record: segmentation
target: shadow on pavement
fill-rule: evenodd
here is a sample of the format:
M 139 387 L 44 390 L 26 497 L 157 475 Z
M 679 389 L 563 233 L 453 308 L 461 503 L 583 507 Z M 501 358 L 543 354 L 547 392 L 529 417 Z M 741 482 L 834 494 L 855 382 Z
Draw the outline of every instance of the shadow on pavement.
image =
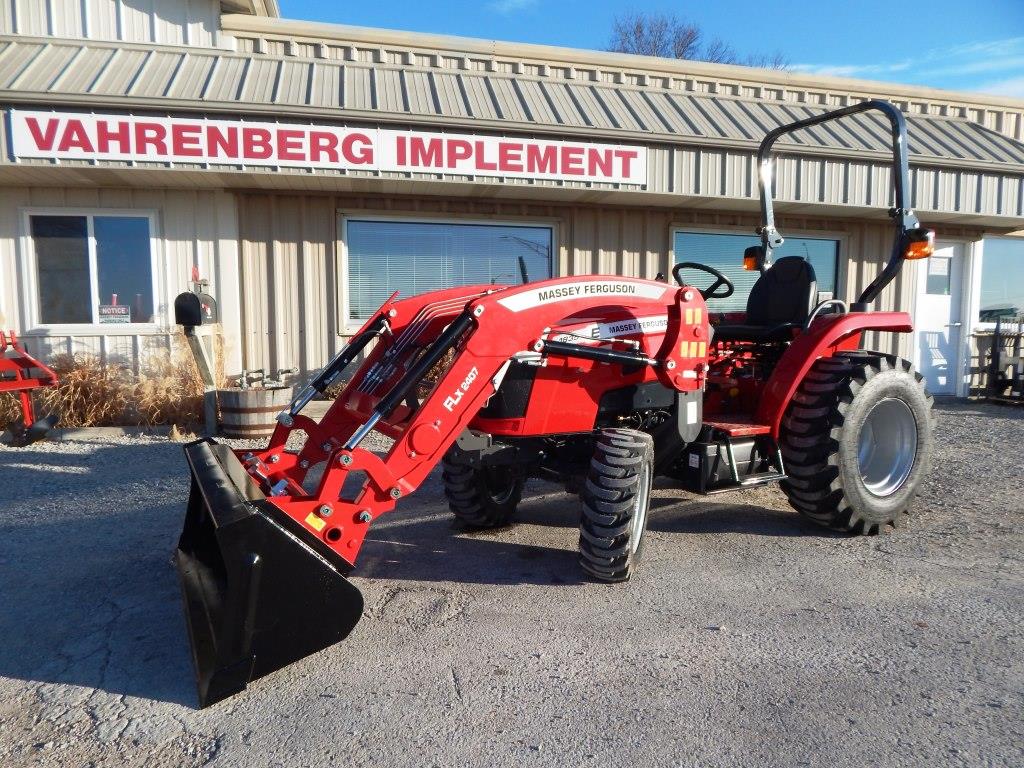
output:
M 13 491 L 0 519 L 0 675 L 42 683 L 58 683 L 195 706 L 194 682 L 177 576 L 171 557 L 181 528 L 188 491 L 188 473 L 177 444 L 141 442 L 137 444 L 102 445 L 82 453 L 26 449 L 0 453 L 0 476 Z M 531 484 L 517 520 L 543 529 L 526 537 L 515 528 L 468 532 L 455 523 L 440 492 L 436 473 L 424 488 L 373 527 L 353 576 L 404 581 L 504 584 L 572 585 L 583 580 L 577 562 L 578 499 L 544 483 Z M 694 497 L 668 498 L 657 496 L 650 520 L 651 531 L 679 533 L 735 532 L 767 536 L 822 535 L 794 514 L 754 505 Z
M 0 516 L 0 676 L 44 683 L 60 683 L 195 706 L 195 693 L 177 577 L 170 558 L 183 517 L 187 481 L 179 445 L 143 444 L 99 447 L 87 455 L 27 450 L 0 453 L 0 477 L 8 479 L 9 499 Z M 103 478 L 114 461 L 120 466 L 116 476 L 133 477 L 126 485 L 108 485 Z M 175 475 L 170 467 L 181 470 L 173 483 L 165 479 Z

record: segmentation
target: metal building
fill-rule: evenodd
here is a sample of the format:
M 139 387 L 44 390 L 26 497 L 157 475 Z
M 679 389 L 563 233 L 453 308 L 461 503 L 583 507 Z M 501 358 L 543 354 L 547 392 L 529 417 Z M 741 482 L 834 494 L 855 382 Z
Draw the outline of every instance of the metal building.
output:
M 730 66 L 282 20 L 270 0 L 0 0 L 0 84 L 5 152 L 0 160 L 0 325 L 12 326 L 41 354 L 93 352 L 109 362 L 138 367 L 173 343 L 171 303 L 196 274 L 210 281 L 224 330 L 224 370 L 298 368 L 305 373 L 322 365 L 382 294 L 423 290 L 463 280 L 504 282 L 558 275 L 606 272 L 653 277 L 681 259 L 726 266 L 744 287 L 739 260 L 757 222 L 754 151 L 762 134 L 779 124 L 870 97 L 893 99 L 909 117 L 913 203 L 923 222 L 939 231 L 939 255 L 908 267 L 880 301 L 915 315 L 915 335 L 869 341 L 914 359 L 936 393 L 965 395 L 981 362 L 973 338 L 991 327 L 994 316 L 1024 311 L 1024 240 L 1009 236 L 1024 227 L 1024 101 Z M 857 117 L 845 126 L 809 129 L 780 145 L 776 192 L 787 254 L 802 254 L 815 265 L 820 291 L 850 300 L 878 273 L 889 252 L 887 133 L 873 117 Z

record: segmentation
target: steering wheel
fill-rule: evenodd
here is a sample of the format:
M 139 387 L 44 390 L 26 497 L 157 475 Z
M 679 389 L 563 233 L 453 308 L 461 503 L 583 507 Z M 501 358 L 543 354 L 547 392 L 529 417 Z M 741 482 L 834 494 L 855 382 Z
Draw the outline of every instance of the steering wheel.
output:
M 734 292 L 734 285 L 730 280 L 715 268 L 702 264 L 690 262 L 683 262 L 675 265 L 672 270 L 672 274 L 679 286 L 686 286 L 680 273 L 684 269 L 694 269 L 705 272 L 716 278 L 715 282 L 705 290 L 698 289 L 703 299 L 722 299 L 731 296 Z M 723 292 L 718 292 L 719 287 L 723 287 Z

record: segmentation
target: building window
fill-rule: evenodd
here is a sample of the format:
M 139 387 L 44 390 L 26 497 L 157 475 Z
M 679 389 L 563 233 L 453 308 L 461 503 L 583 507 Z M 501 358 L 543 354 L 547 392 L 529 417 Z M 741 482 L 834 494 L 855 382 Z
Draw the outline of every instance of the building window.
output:
M 677 262 L 695 262 L 714 267 L 733 282 L 736 291 L 729 298 L 708 300 L 710 310 L 717 312 L 745 311 L 747 298 L 753 285 L 759 276 L 759 272 L 743 270 L 742 261 L 746 247 L 760 244 L 760 238 L 750 235 L 690 232 L 677 231 L 674 238 L 674 253 Z M 804 238 L 787 238 L 782 246 L 773 251 L 773 260 L 788 256 L 801 256 L 811 263 L 816 273 L 818 294 L 835 294 L 838 266 L 839 241 L 834 239 Z M 683 277 L 697 287 L 705 288 L 714 280 L 706 274 L 693 270 L 683 270 Z
M 37 321 L 41 325 L 151 323 L 154 319 L 153 265 L 150 243 L 150 218 L 143 216 L 94 215 L 34 215 L 30 215 L 30 232 L 33 245 L 38 302 Z
M 1016 318 L 1024 313 L 1024 238 L 985 238 L 982 252 L 979 321 L 993 324 L 997 318 Z
M 351 219 L 346 222 L 344 237 L 347 251 L 348 301 L 349 320 L 356 324 L 364 321 L 397 289 L 403 298 L 438 289 L 471 284 L 516 284 L 550 278 L 552 271 L 552 231 L 550 227 Z

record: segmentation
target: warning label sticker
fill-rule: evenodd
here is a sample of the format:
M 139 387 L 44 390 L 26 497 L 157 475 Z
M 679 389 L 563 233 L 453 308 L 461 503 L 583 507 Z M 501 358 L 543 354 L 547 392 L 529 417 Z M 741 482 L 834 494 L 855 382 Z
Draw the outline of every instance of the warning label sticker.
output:
M 554 341 L 571 342 L 578 343 L 582 340 L 590 339 L 595 340 L 605 340 L 634 335 L 650 335 L 663 333 L 667 330 L 668 322 L 667 316 L 661 315 L 631 319 L 610 323 L 595 323 L 583 326 L 568 332 L 557 333 L 549 338 Z

